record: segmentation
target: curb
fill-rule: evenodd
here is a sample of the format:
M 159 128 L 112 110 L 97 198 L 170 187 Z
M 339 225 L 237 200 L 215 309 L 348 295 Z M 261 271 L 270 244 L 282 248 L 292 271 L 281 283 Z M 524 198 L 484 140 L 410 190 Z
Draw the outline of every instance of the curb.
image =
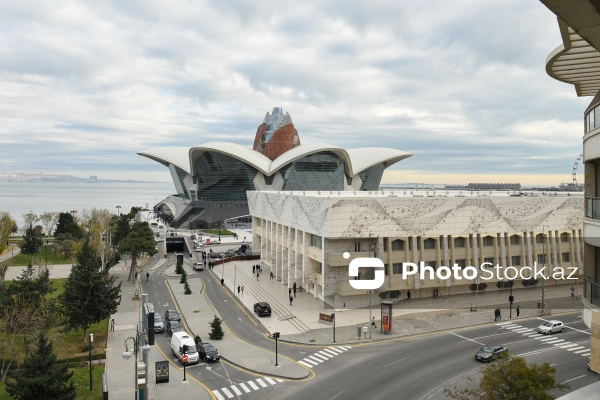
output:
M 222 355 L 221 354 L 221 359 L 225 360 L 229 363 L 246 372 L 250 373 L 254 373 L 268 376 L 277 378 L 290 380 L 297 381 L 302 381 L 308 378 L 311 374 L 307 372 L 306 376 L 299 378 L 280 375 L 273 374 L 266 372 L 254 370 L 240 365 L 227 358 Z

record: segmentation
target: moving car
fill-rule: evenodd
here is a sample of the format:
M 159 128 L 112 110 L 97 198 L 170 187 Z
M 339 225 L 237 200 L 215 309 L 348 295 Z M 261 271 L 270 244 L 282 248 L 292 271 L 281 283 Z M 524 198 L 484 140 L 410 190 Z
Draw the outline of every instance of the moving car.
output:
M 507 353 L 508 349 L 503 346 L 483 346 L 475 355 L 475 359 L 479 361 L 486 362 L 490 362 L 504 353 Z
M 217 350 L 212 344 L 208 343 L 201 343 L 198 347 L 198 352 L 200 359 L 201 359 L 207 362 L 210 361 L 217 361 L 220 359 L 220 355 Z
M 262 316 L 270 316 L 271 314 L 271 309 L 270 305 L 266 302 L 259 302 L 254 304 L 254 311 L 259 317 Z
M 167 310 L 165 313 L 165 318 L 163 318 L 167 321 L 181 321 L 181 319 L 177 311 L 175 310 Z
M 551 334 L 557 332 L 564 332 L 565 326 L 561 321 L 555 320 L 551 320 L 546 322 L 539 326 L 538 325 L 537 331 L 538 333 L 547 334 Z
M 154 314 L 154 331 L 157 332 L 164 332 L 165 328 L 164 322 L 162 317 L 160 313 L 156 312 Z
M 193 265 L 193 269 L 196 271 L 202 271 L 204 270 L 204 266 L 203 262 L 195 262 Z
M 180 332 L 184 332 L 184 331 L 183 327 L 179 321 L 169 321 L 168 320 L 166 329 L 168 334 L 172 336 L 173 336 L 174 333 Z

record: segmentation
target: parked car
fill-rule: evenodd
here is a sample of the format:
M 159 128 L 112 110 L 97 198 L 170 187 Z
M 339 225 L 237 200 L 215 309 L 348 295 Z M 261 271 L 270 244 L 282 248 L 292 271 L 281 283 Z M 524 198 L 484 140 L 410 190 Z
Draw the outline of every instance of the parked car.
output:
M 271 309 L 270 305 L 266 302 L 259 302 L 254 304 L 254 311 L 259 317 L 262 316 L 271 316 Z
M 551 334 L 557 332 L 564 332 L 565 326 L 561 321 L 555 320 L 549 320 L 551 321 L 544 322 L 542 325 L 538 326 L 537 331 L 538 333 L 547 334 Z
M 181 321 L 181 319 L 177 311 L 170 309 L 172 310 L 167 310 L 165 313 L 165 318 L 163 318 L 167 321 Z
M 475 355 L 475 360 L 486 362 L 490 362 L 504 353 L 507 353 L 508 349 L 503 346 L 483 346 Z
M 193 265 L 193 269 L 196 271 L 202 271 L 204 270 L 204 266 L 203 262 L 195 262 Z
M 225 256 L 228 257 L 234 257 L 236 255 L 236 251 L 232 249 L 228 249 L 225 253 Z
M 164 332 L 165 328 L 164 322 L 162 317 L 160 313 L 156 312 L 154 314 L 154 331 L 157 332 Z
M 174 321 L 168 321 L 167 324 L 167 328 L 166 326 L 167 333 L 172 336 L 175 332 L 184 332 L 184 328 L 179 321 L 172 320 Z
M 217 361 L 220 359 L 220 355 L 217 350 L 212 344 L 208 343 L 201 343 L 197 348 L 200 359 L 201 359 L 207 362 L 210 361 Z

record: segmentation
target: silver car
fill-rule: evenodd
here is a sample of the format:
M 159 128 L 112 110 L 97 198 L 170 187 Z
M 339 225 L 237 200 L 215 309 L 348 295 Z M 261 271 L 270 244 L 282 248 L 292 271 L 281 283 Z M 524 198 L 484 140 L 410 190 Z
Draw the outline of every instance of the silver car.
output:
M 164 332 L 164 330 L 165 328 L 163 319 L 160 313 L 155 312 L 154 315 L 154 331 L 157 332 Z
M 539 333 L 546 334 L 550 334 L 558 332 L 564 332 L 565 326 L 561 321 L 555 320 L 552 320 L 545 322 L 537 328 L 537 332 Z

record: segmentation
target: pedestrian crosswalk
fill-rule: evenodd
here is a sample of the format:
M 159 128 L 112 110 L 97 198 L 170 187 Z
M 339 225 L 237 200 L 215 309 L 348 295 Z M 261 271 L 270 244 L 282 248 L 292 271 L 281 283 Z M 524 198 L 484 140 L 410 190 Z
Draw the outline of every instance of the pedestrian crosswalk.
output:
M 545 344 L 549 344 L 555 347 L 567 350 L 579 355 L 586 357 L 590 355 L 591 350 L 587 347 L 580 344 L 567 341 L 556 336 L 549 335 L 548 336 L 538 333 L 536 328 L 528 328 L 521 325 L 508 322 L 495 324 L 503 329 L 509 330 L 513 332 L 519 333 L 525 336 L 536 339 Z
M 275 385 L 284 381 L 280 379 L 274 379 L 267 377 L 263 376 L 263 377 L 252 380 L 246 382 L 240 383 L 235 384 L 228 387 L 224 387 L 216 390 L 212 390 L 212 392 L 217 399 L 220 400 L 230 399 L 245 394 Z
M 351 348 L 351 346 L 336 346 L 334 347 L 330 347 L 324 348 L 317 352 L 298 361 L 301 364 L 311 369 L 325 361 L 345 352 Z

